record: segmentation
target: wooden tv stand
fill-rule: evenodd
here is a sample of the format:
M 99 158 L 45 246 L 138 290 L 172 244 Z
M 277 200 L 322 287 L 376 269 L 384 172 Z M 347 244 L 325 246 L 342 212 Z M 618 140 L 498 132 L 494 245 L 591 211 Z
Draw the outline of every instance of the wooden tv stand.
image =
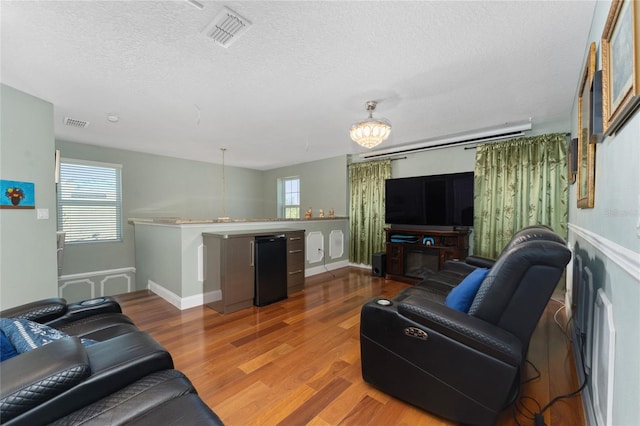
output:
M 386 274 L 388 278 L 404 281 L 415 282 L 431 272 L 436 272 L 441 269 L 447 260 L 463 259 L 468 256 L 468 244 L 470 230 L 435 230 L 423 228 L 404 228 L 394 227 L 385 229 L 386 253 Z

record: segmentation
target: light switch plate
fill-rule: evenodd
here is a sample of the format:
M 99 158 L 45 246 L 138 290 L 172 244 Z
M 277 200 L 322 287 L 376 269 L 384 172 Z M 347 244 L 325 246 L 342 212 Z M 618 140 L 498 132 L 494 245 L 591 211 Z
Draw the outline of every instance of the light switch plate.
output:
M 44 220 L 49 219 L 49 209 L 45 208 L 41 208 L 43 209 L 37 209 L 37 219 L 40 220 Z

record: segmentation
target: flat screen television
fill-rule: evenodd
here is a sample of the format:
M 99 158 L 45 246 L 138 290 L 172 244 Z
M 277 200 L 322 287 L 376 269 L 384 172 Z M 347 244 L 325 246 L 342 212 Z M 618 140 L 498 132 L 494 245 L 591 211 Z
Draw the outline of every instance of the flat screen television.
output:
M 473 226 L 474 184 L 474 172 L 465 172 L 449 174 L 391 179 L 385 180 L 385 223 L 393 225 L 448 226 Z

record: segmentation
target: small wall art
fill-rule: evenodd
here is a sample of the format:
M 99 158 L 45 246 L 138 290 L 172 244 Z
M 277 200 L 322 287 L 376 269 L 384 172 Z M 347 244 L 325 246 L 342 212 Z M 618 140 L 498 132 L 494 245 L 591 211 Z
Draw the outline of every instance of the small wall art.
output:
M 568 180 L 570 184 L 574 184 L 576 180 L 577 169 L 578 149 L 578 138 L 575 138 L 568 141 L 567 157 L 568 171 Z
M 35 209 L 34 183 L 8 180 L 0 180 L 0 209 Z
M 640 24 L 640 2 L 628 0 L 613 0 L 602 36 L 602 56 L 603 128 L 606 136 L 615 133 L 635 111 L 640 103 L 640 39 L 638 35 Z

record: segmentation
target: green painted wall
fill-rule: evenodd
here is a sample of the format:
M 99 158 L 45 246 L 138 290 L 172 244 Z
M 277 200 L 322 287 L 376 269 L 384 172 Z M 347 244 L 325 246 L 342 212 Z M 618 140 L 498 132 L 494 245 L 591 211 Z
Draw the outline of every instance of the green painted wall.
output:
M 39 299 L 57 296 L 56 219 L 56 210 L 54 173 L 55 155 L 53 125 L 53 105 L 42 100 L 4 85 L 0 85 L 0 179 L 30 182 L 35 184 L 35 208 L 48 210 L 49 219 L 37 220 L 35 209 L 0 209 L 0 308 L 7 308 Z
M 459 146 L 439 149 L 435 149 L 406 155 L 404 159 L 400 159 L 392 161 L 392 178 L 398 178 L 464 172 L 473 171 L 475 164 L 475 149 L 465 149 L 465 147 Z
M 217 218 L 223 215 L 222 166 L 215 164 L 193 161 L 57 140 L 56 147 L 61 150 L 62 157 L 102 162 L 122 164 L 123 208 L 123 218 L 176 217 L 195 219 Z M 135 266 L 134 228 L 132 224 L 124 222 L 124 241 L 119 243 L 91 243 L 66 246 L 62 275 Z M 261 171 L 225 166 L 225 206 L 226 216 L 238 218 L 257 217 L 262 216 L 263 196 L 261 189 Z
M 347 156 L 340 156 L 266 171 L 263 175 L 263 190 L 266 195 L 263 216 L 269 218 L 277 217 L 277 179 L 296 176 L 300 178 L 301 192 L 301 217 L 307 209 L 312 208 L 314 218 L 319 215 L 319 209 L 324 209 L 325 215 L 328 215 L 328 211 L 333 208 L 336 216 L 348 216 L 348 181 Z
M 602 143 L 596 145 L 595 201 L 594 209 L 577 209 L 576 204 L 576 183 L 570 187 L 569 239 L 583 259 L 583 266 L 588 266 L 594 275 L 594 287 L 603 289 L 612 304 L 615 333 L 615 358 L 613 394 L 613 425 L 634 425 L 640 423 L 640 406 L 637 401 L 640 394 L 640 364 L 637 357 L 640 352 L 640 269 L 640 137 L 640 114 L 637 110 L 634 115 L 615 136 L 606 138 Z M 596 2 L 590 34 L 584 48 L 585 63 L 590 42 L 595 42 L 597 47 L 597 70 L 602 68 L 601 39 L 611 2 L 607 1 Z M 578 137 L 577 115 L 577 94 L 580 75 L 576 75 L 576 96 L 573 102 L 572 119 L 572 137 Z M 594 396 L 599 390 L 594 388 L 590 378 L 587 388 L 587 396 L 594 402 Z

